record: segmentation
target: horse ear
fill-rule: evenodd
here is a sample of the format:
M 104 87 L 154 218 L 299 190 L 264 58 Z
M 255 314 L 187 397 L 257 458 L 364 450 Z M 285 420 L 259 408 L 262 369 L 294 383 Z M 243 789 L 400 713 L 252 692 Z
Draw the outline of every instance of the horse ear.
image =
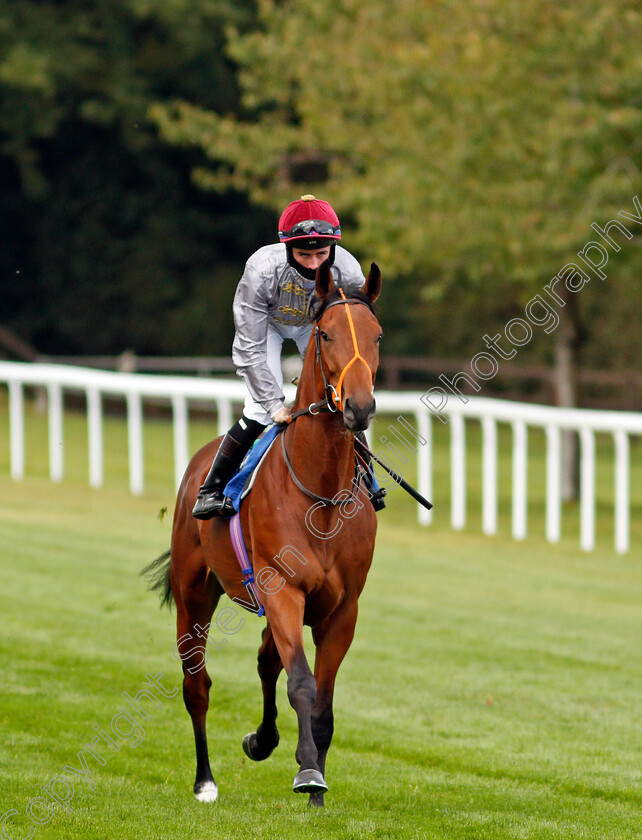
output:
M 325 300 L 334 290 L 334 282 L 329 262 L 327 259 L 319 267 L 317 271 L 316 278 L 315 289 L 317 297 L 321 301 Z
M 372 262 L 369 274 L 363 289 L 368 298 L 373 302 L 377 299 L 380 293 L 382 284 L 382 279 L 381 272 L 376 263 Z

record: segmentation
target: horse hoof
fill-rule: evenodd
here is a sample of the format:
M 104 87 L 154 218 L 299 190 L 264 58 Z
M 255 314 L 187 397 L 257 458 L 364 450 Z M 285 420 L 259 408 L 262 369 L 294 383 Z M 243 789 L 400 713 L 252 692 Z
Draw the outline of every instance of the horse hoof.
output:
M 216 783 L 213 781 L 204 781 L 194 785 L 194 795 L 197 800 L 201 802 L 213 802 L 217 800 L 218 796 L 218 789 Z
M 253 761 L 262 761 L 269 757 L 272 753 L 274 748 L 278 745 L 278 733 L 275 745 L 269 751 L 262 753 L 259 748 L 257 733 L 253 732 L 248 734 L 244 737 L 242 745 L 244 753 Z
M 247 734 L 244 738 L 242 744 L 244 753 L 248 756 L 247 757 L 254 761 L 258 760 L 252 753 L 252 739 L 256 740 L 256 733 L 252 732 Z
M 303 793 L 316 793 L 328 791 L 328 787 L 323 776 L 319 771 L 312 769 L 300 771 L 295 778 L 293 784 L 293 788 L 294 792 Z

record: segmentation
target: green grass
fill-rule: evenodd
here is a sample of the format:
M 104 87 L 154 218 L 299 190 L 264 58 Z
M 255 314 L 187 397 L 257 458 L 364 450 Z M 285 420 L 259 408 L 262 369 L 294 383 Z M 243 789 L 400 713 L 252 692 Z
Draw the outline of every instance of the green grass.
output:
M 260 721 L 261 693 L 254 665 L 262 622 L 248 614 L 245 627 L 210 657 L 212 687 L 209 729 L 213 768 L 221 798 L 214 806 L 197 803 L 192 796 L 194 757 L 190 722 L 179 695 L 151 709 L 141 744 L 105 754 L 105 767 L 88 758 L 96 789 L 77 777 L 70 815 L 57 807 L 50 822 L 37 827 L 33 838 L 170 838 L 299 838 L 304 834 L 326 838 L 516 838 L 618 838 L 641 837 L 642 792 L 640 705 L 642 616 L 641 513 L 639 448 L 634 450 L 633 551 L 623 558 L 613 553 L 608 440 L 599 441 L 598 549 L 588 554 L 579 551 L 577 510 L 564 510 L 564 540 L 554 547 L 543 541 L 542 439 L 532 435 L 529 538 L 520 544 L 509 539 L 509 487 L 502 483 L 500 535 L 490 539 L 479 534 L 478 429 L 469 434 L 470 524 L 463 534 L 449 531 L 447 438 L 441 429 L 436 436 L 435 524 L 426 530 L 417 526 L 414 505 L 396 488 L 381 516 L 375 562 L 362 598 L 356 639 L 339 673 L 335 703 L 336 729 L 326 774 L 330 788 L 324 812 L 308 810 L 305 798 L 291 793 L 297 728 L 282 679 L 279 687 L 281 744 L 270 760 L 257 765 L 244 758 L 240 740 Z M 27 480 L 9 480 L 5 412 L 0 419 L 0 613 L 2 617 L 0 704 L 0 816 L 14 807 L 19 813 L 4 824 L 10 838 L 26 837 L 30 824 L 24 808 L 65 765 L 78 766 L 77 752 L 124 707 L 123 691 L 133 695 L 144 686 L 146 672 L 162 672 L 165 686 L 180 686 L 180 666 L 173 656 L 174 620 L 147 591 L 137 572 L 170 544 L 170 518 L 158 519 L 159 509 L 173 506 L 170 428 L 163 421 L 145 424 L 147 493 L 139 499 L 127 494 L 126 430 L 118 418 L 106 423 L 106 488 L 94 492 L 87 488 L 84 420 L 71 414 L 66 419 L 67 476 L 61 485 L 47 481 L 46 419 L 29 411 Z M 195 424 L 190 445 L 195 447 L 210 435 L 206 424 Z M 509 476 L 509 459 L 501 458 L 500 475 Z

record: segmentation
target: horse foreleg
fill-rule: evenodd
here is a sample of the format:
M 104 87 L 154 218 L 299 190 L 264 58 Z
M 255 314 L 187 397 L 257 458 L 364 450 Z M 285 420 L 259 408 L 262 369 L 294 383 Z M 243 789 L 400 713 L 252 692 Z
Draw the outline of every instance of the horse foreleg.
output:
M 357 618 L 357 599 L 353 599 L 344 603 L 320 625 L 313 629 L 313 638 L 316 647 L 315 674 L 317 686 L 317 696 L 312 711 L 311 719 L 313 736 L 318 752 L 318 763 L 321 773 L 325 775 L 325 768 L 327 753 L 330 746 L 334 730 L 333 697 L 336 674 L 352 642 Z M 310 793 L 309 805 L 324 806 L 324 790 Z
M 191 718 L 194 732 L 197 762 L 195 783 L 193 788 L 196 799 L 204 802 L 215 801 L 218 796 L 218 790 L 210 768 L 206 730 L 206 716 L 209 704 L 209 692 L 211 685 L 211 680 L 205 666 L 208 656 L 206 646 L 210 620 L 222 592 L 220 585 L 213 575 L 209 575 L 209 580 L 205 580 L 205 569 L 203 569 L 203 578 L 198 595 L 192 589 L 189 597 L 184 600 L 177 598 L 177 649 L 181 658 L 184 676 L 183 687 L 183 697 L 186 708 Z
M 276 700 L 276 686 L 279 675 L 283 667 L 269 624 L 264 629 L 262 635 L 262 642 L 258 655 L 258 672 L 262 683 L 263 699 L 263 719 L 256 732 L 247 734 L 243 741 L 243 749 L 247 756 L 253 760 L 260 761 L 268 758 L 279 743 L 279 733 L 276 724 L 277 713 Z
M 318 754 L 312 733 L 311 718 L 311 711 L 316 698 L 316 682 L 305 656 L 302 631 L 305 600 L 304 593 L 286 584 L 277 594 L 271 595 L 266 604 L 267 615 L 281 660 L 288 676 L 287 685 L 288 700 L 297 714 L 299 732 L 296 759 L 301 769 L 294 779 L 293 788 L 295 792 L 304 792 L 326 791 L 327 787 L 318 763 Z

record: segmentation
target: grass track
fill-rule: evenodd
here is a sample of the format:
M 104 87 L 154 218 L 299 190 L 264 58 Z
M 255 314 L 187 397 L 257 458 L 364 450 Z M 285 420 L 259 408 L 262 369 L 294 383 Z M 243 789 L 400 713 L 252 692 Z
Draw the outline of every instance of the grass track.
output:
M 324 812 L 308 811 L 305 798 L 291 793 L 297 727 L 280 680 L 280 746 L 271 759 L 259 765 L 246 760 L 240 739 L 258 724 L 261 704 L 255 660 L 261 622 L 248 614 L 245 627 L 210 658 L 213 685 L 209 727 L 213 767 L 222 798 L 213 806 L 197 804 L 191 796 L 194 767 L 191 728 L 179 694 L 151 711 L 140 744 L 105 753 L 106 765 L 90 764 L 96 788 L 77 778 L 71 814 L 56 808 L 50 823 L 36 827 L 34 838 L 182 838 L 300 838 L 302 831 L 326 838 L 538 838 L 638 838 L 642 836 L 640 689 L 642 682 L 642 639 L 639 467 L 634 468 L 634 550 L 624 558 L 613 555 L 608 481 L 599 483 L 598 551 L 585 555 L 578 550 L 576 510 L 565 511 L 565 540 L 554 548 L 542 540 L 541 442 L 533 435 L 531 538 L 521 545 L 508 539 L 508 490 L 501 492 L 501 535 L 491 539 L 479 536 L 476 430 L 470 433 L 471 530 L 456 535 L 447 529 L 447 451 L 445 438 L 436 440 L 436 525 L 424 530 L 414 524 L 414 508 L 396 489 L 382 517 L 375 561 L 361 604 L 357 636 L 339 675 L 335 707 L 337 728 L 328 761 L 328 806 Z M 24 808 L 65 765 L 78 766 L 77 753 L 92 739 L 94 722 L 105 728 L 125 705 L 121 692 L 135 693 L 144 686 L 145 674 L 162 672 L 166 687 L 179 686 L 179 663 L 172 657 L 173 616 L 161 611 L 138 577 L 140 568 L 169 545 L 170 523 L 157 519 L 159 509 L 172 506 L 169 430 L 163 422 L 146 424 L 148 493 L 138 500 L 126 494 L 125 426 L 115 419 L 105 426 L 107 481 L 103 491 L 87 490 L 83 423 L 73 415 L 66 420 L 68 478 L 56 486 L 46 479 L 45 429 L 42 417 L 29 415 L 28 480 L 10 482 L 5 451 L 0 452 L 0 614 L 2 618 L 0 708 L 0 816 L 13 807 L 20 813 L 4 824 L 10 838 L 23 838 L 30 825 Z M 191 443 L 194 447 L 207 438 L 207 428 L 196 425 Z M 609 466 L 603 457 L 597 475 L 608 476 Z

